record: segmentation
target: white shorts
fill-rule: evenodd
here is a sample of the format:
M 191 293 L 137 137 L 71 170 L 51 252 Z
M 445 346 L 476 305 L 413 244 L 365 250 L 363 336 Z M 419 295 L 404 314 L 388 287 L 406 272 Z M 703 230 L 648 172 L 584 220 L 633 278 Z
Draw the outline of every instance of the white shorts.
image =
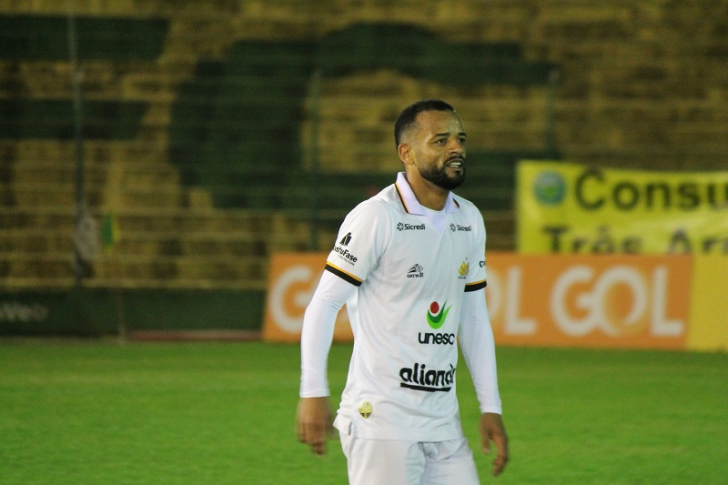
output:
M 340 435 L 342 448 L 347 460 L 348 475 L 350 485 L 479 485 L 479 480 L 472 453 L 465 438 L 438 442 L 415 442 L 395 440 L 384 440 L 356 438 L 341 431 Z

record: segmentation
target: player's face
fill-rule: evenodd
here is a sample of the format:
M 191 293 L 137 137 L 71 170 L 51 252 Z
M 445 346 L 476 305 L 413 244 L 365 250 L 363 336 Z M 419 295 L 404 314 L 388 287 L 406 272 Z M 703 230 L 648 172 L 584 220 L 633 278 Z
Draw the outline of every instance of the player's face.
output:
M 448 111 L 426 111 L 419 114 L 416 119 L 416 125 L 412 130 L 409 138 L 412 160 L 422 178 L 445 190 L 452 190 L 464 183 L 466 152 L 465 146 L 467 137 L 460 118 L 456 113 Z

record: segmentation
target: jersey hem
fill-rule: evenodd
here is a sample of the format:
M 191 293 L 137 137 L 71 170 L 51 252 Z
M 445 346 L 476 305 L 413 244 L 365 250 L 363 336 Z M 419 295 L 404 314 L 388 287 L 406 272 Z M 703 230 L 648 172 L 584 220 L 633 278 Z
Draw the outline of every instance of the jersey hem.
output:
M 421 442 L 433 442 L 460 439 L 464 437 L 464 435 L 459 419 L 454 419 L 450 425 L 445 426 L 439 431 L 426 430 L 420 432 L 414 431 L 410 428 L 405 429 L 394 426 L 379 426 L 375 428 L 367 428 L 362 426 L 358 426 L 356 420 L 339 414 L 336 418 L 333 424 L 336 429 L 343 433 L 352 435 L 357 438 L 368 439 L 393 440 L 399 440 Z

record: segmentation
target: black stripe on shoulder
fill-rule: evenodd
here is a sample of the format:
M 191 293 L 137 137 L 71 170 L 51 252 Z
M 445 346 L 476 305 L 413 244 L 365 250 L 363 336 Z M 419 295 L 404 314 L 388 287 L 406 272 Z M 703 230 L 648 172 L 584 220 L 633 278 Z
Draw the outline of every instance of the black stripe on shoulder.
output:
M 466 284 L 464 291 L 466 292 L 470 292 L 479 290 L 484 288 L 487 286 L 487 282 L 488 281 L 484 280 L 483 281 L 471 283 L 472 284 Z
M 405 210 L 405 212 L 409 214 L 410 212 L 404 200 L 404 197 L 403 197 L 397 184 L 395 182 L 394 186 L 395 185 L 396 192 Z
M 359 287 L 362 283 L 362 281 L 347 273 L 327 263 L 324 269 L 330 272 L 348 282 L 353 285 Z

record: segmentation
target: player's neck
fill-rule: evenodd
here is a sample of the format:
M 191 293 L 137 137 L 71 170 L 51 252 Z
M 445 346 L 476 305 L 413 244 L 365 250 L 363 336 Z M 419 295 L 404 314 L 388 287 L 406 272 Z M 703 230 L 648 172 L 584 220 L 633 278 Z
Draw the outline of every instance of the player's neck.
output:
M 421 177 L 415 176 L 407 176 L 408 182 L 414 194 L 421 206 L 437 211 L 440 211 L 444 209 L 446 201 L 450 192 Z

